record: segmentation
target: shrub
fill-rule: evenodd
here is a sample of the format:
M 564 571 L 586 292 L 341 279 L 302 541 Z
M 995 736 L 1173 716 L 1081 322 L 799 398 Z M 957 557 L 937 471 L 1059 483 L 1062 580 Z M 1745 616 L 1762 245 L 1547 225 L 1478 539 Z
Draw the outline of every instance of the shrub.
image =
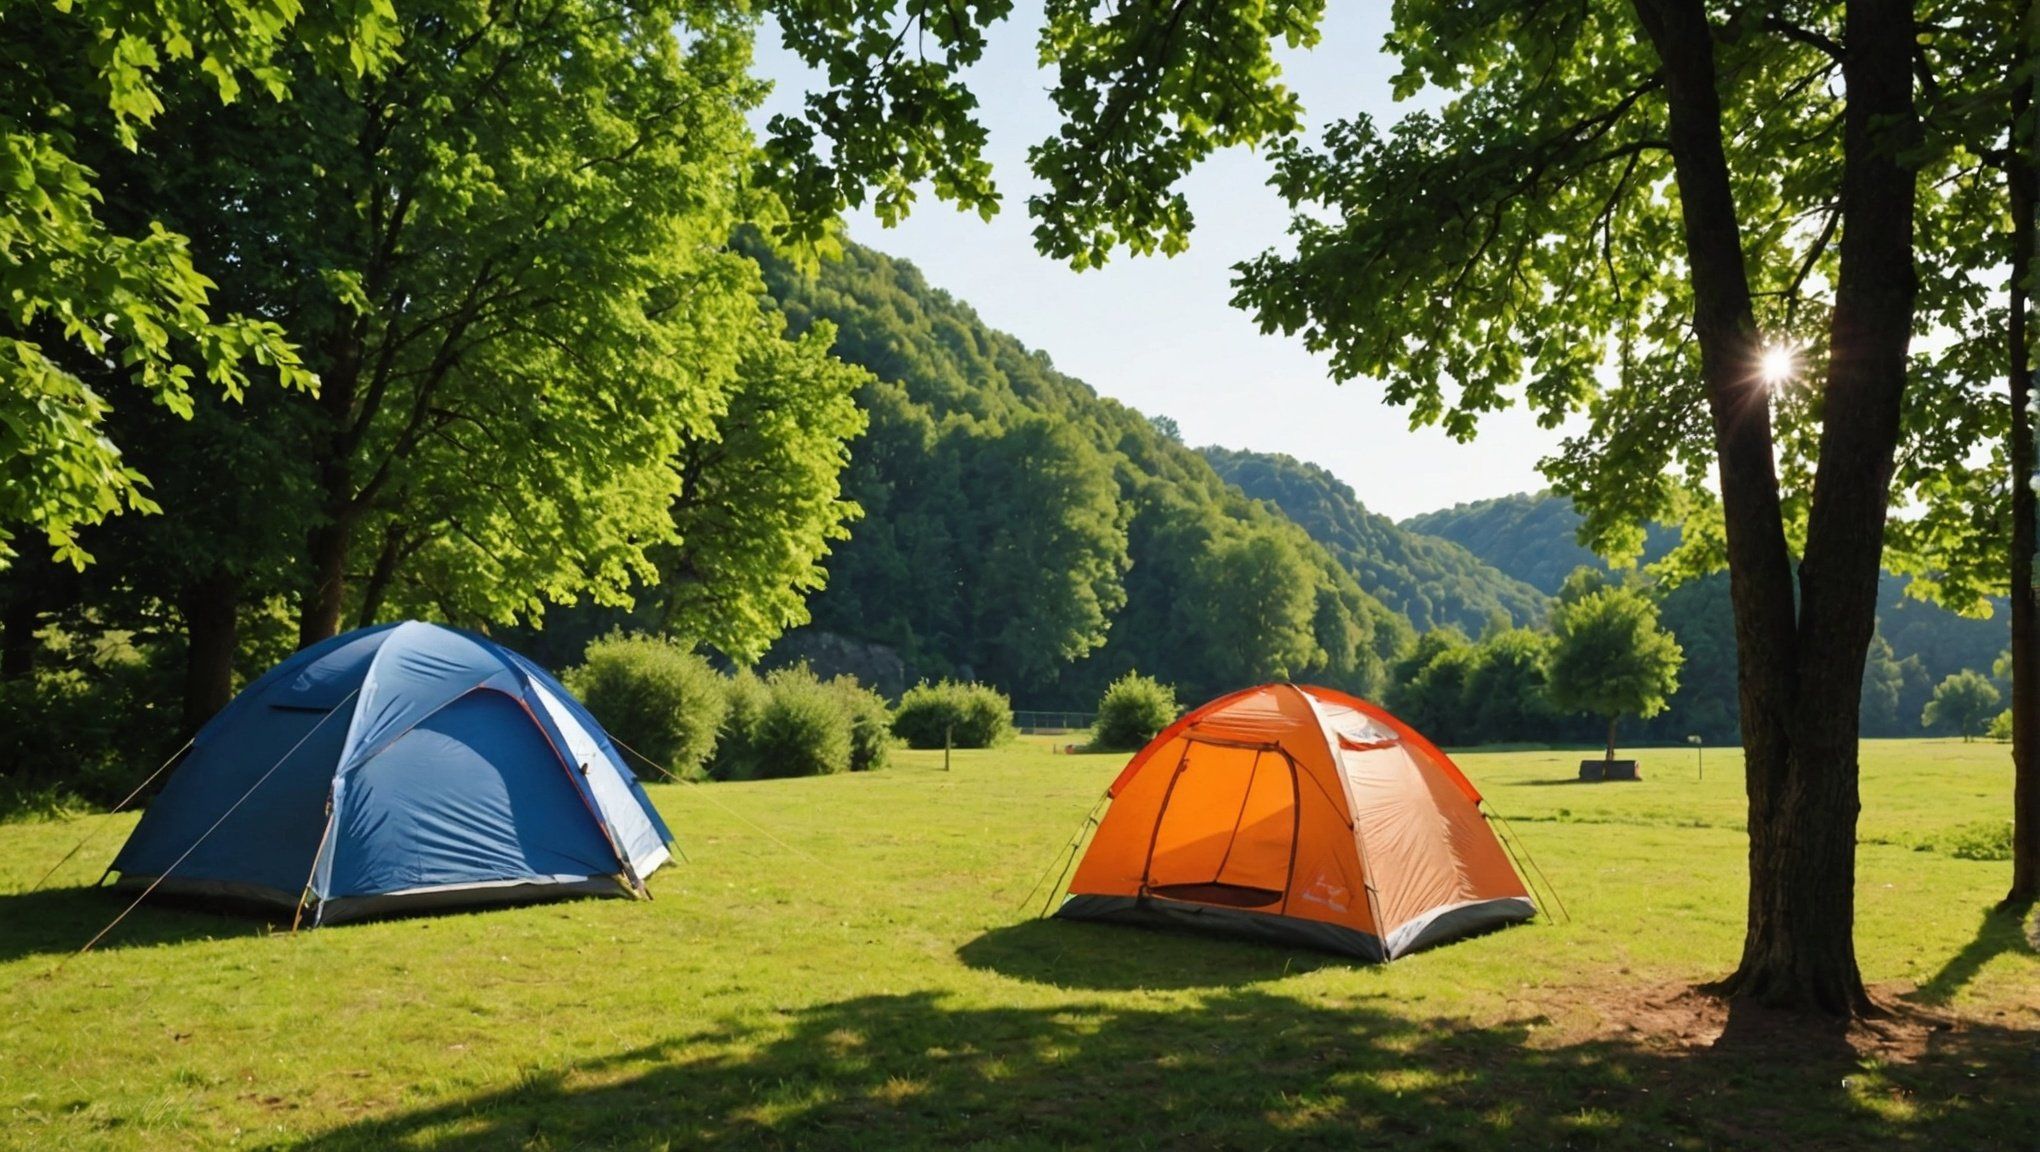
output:
M 890 709 L 881 695 L 864 686 L 853 676 L 840 675 L 826 683 L 837 694 L 852 723 L 852 742 L 850 770 L 854 772 L 868 771 L 884 767 L 893 741 Z
M 2000 742 L 2009 742 L 2013 739 L 2012 724 L 2013 712 L 2008 709 L 1995 716 L 1989 726 L 1987 733 L 1989 739 Z
M 1099 702 L 1089 746 L 1096 751 L 1131 751 L 1144 746 L 1176 719 L 1181 713 L 1173 687 L 1130 671 L 1107 687 Z
M 892 731 L 914 749 L 943 748 L 947 731 L 955 748 L 990 748 L 1010 738 L 1014 731 L 1011 704 L 1001 692 L 982 684 L 961 684 L 945 680 L 937 684 L 920 683 L 905 693 L 893 716 Z
M 182 739 L 176 672 L 182 653 L 166 645 L 136 646 L 128 633 L 113 631 L 88 639 L 50 631 L 32 676 L 0 684 L 0 819 L 58 815 L 85 808 L 106 808 L 120 802 L 173 752 Z
M 748 777 L 760 779 L 838 774 L 851 769 L 854 721 L 840 691 L 819 681 L 805 665 L 774 671 L 765 680 L 770 699 L 758 717 L 750 739 Z
M 759 722 L 771 701 L 771 691 L 763 680 L 745 668 L 725 681 L 723 687 L 727 708 L 709 768 L 710 777 L 719 780 L 747 779 L 754 775 L 753 749 Z
M 704 659 L 671 641 L 656 637 L 613 634 L 589 644 L 582 665 L 568 671 L 563 681 L 614 737 L 684 779 L 697 777 L 715 745 L 728 705 L 721 679 Z

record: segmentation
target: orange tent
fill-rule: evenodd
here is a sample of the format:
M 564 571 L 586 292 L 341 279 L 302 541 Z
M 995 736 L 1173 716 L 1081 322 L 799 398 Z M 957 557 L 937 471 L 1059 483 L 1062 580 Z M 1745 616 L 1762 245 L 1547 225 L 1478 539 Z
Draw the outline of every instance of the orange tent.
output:
M 1324 688 L 1273 683 L 1222 697 L 1186 715 L 1136 754 L 1107 791 L 1111 804 L 1071 883 L 1059 916 L 1094 920 L 1197 924 L 1379 960 L 1534 915 L 1534 904 L 1478 807 L 1482 796 L 1452 762 L 1425 738 L 1373 704 Z

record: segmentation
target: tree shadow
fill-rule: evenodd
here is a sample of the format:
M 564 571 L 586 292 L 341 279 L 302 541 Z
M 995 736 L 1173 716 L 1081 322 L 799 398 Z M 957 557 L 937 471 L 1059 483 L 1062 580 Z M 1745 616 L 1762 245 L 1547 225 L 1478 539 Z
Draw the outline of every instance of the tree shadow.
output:
M 958 957 L 969 967 L 1047 986 L 1103 991 L 1213 989 L 1242 987 L 1335 965 L 1366 967 L 1357 961 L 1345 961 L 1315 951 L 1160 926 L 1104 924 L 1047 918 L 1038 918 L 987 931 L 958 950 Z
M 1918 1059 L 1900 1067 L 1860 1063 L 1839 1070 L 1830 1058 L 1752 1060 L 1744 1049 L 1674 1048 L 1641 1039 L 1538 1044 L 1529 1020 L 1482 1027 L 1458 1020 L 1405 1018 L 1368 1005 L 1328 1007 L 1248 988 L 1163 1007 L 1087 1004 L 989 1008 L 966 1006 L 930 992 L 865 996 L 725 1025 L 580 1064 L 535 1071 L 500 1089 L 344 1124 L 308 1141 L 317 1150 L 427 1146 L 460 1152 L 511 1147 L 841 1148 L 1110 1147 L 1706 1148 L 2012 1147 L 2030 1139 L 2040 1083 L 2014 1054 L 2032 1034 L 1976 1026 L 1944 1035 Z
M 76 952 L 118 916 L 133 899 L 133 894 L 106 888 L 76 886 L 0 895 L 0 963 L 40 954 L 65 955 Z M 268 917 L 246 915 L 219 908 L 209 908 L 152 897 L 121 921 L 94 949 L 100 951 L 265 934 L 274 928 Z
M 1945 963 L 1941 969 L 1906 998 L 1929 1006 L 1943 1006 L 1951 1002 L 1978 974 L 1989 961 L 2002 954 L 2017 951 L 2040 951 L 2040 939 L 2035 939 L 2036 928 L 2028 923 L 2035 909 L 1998 907 L 1986 911 L 1973 938 Z

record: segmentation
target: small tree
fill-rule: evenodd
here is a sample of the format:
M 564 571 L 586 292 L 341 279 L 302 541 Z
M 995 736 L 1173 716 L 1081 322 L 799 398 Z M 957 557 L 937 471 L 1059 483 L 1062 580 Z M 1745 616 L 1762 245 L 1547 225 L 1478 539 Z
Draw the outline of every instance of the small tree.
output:
M 1956 731 L 1967 742 L 1983 730 L 2001 703 L 2000 694 L 1986 678 L 1974 670 L 1964 669 L 1943 679 L 1922 712 L 1921 722 L 1924 727 L 1937 731 Z
M 1608 719 L 1607 760 L 1614 760 L 1616 728 L 1622 715 L 1650 717 L 1662 711 L 1677 688 L 1683 652 L 1674 636 L 1660 627 L 1656 605 L 1634 588 L 1604 587 L 1557 606 L 1553 618 L 1554 641 L 1547 673 L 1552 701 L 1560 709 L 1591 713 Z

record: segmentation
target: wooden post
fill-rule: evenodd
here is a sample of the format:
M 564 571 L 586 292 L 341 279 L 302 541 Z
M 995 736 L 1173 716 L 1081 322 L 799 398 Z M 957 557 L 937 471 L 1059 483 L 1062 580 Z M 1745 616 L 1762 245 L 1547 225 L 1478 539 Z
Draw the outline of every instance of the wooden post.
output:
M 951 755 L 953 724 L 946 722 L 945 727 L 944 762 L 944 771 L 948 773 L 951 769 Z

